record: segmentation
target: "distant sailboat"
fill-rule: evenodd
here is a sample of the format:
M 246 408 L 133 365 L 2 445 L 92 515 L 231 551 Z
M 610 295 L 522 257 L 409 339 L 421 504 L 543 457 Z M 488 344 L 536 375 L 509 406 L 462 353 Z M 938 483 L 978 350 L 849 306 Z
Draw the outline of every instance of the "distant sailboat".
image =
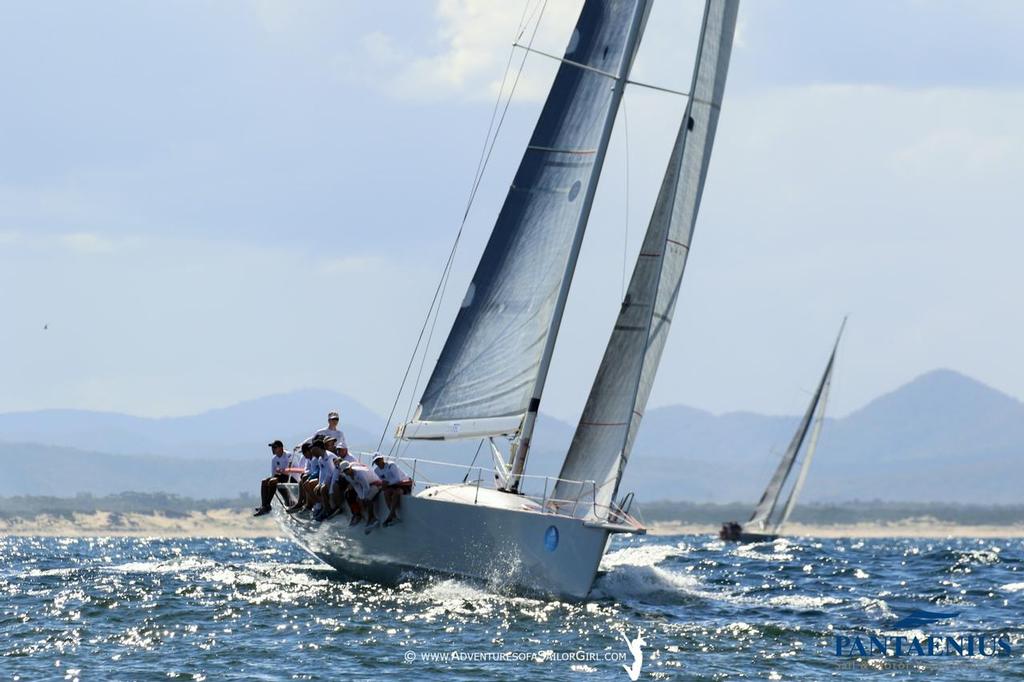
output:
M 783 526 L 788 521 L 804 483 L 817 446 L 824 419 L 836 353 L 846 322 L 844 318 L 822 377 L 807 409 L 789 445 L 745 527 L 733 521 L 724 524 L 718 536 L 724 540 L 744 542 L 758 542 L 775 540 L 781 535 Z M 791 474 L 804 442 L 810 431 L 810 437 L 797 478 L 790 491 L 781 512 L 777 516 L 778 505 L 787 481 Z
M 393 581 L 411 569 L 492 580 L 533 592 L 582 597 L 589 592 L 611 533 L 646 532 L 628 513 L 630 496 L 615 498 L 656 373 L 676 302 L 705 181 L 722 100 L 739 0 L 706 0 L 697 56 L 687 102 L 640 254 L 582 418 L 558 478 L 526 475 L 525 468 L 549 366 L 616 115 L 647 20 L 651 0 L 586 0 L 546 102 L 452 328 L 412 418 L 397 429 L 402 441 L 477 439 L 490 445 L 496 469 L 457 470 L 456 483 L 426 480 L 436 461 L 402 459 L 418 486 L 402 503 L 402 524 L 370 533 L 336 519 L 322 523 L 276 511 L 280 523 L 306 550 L 348 574 Z M 508 459 L 495 442 L 508 442 Z

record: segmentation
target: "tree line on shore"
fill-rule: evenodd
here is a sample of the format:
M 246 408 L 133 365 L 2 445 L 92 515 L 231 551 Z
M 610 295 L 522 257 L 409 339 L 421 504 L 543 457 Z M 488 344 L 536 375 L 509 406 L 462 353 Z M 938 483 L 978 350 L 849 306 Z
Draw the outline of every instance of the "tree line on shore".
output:
M 233 498 L 198 499 L 167 493 L 124 492 L 117 494 L 97 496 L 86 493 L 68 497 L 38 496 L 16 496 L 0 497 L 0 518 L 30 518 L 44 514 L 69 518 L 76 513 L 85 514 L 98 512 L 156 514 L 174 518 L 187 516 L 191 513 L 222 509 L 248 511 L 253 503 L 253 496 L 244 492 Z M 874 500 L 824 504 L 816 503 L 798 505 L 790 519 L 795 523 L 834 524 L 892 522 L 926 518 L 941 522 L 966 525 L 1003 525 L 1024 524 L 1024 504 L 1009 505 L 956 504 L 940 502 L 891 502 Z M 656 501 L 640 505 L 640 512 L 646 522 L 676 522 L 702 524 L 717 524 L 730 520 L 744 521 L 751 512 L 751 503 L 699 503 L 680 501 Z

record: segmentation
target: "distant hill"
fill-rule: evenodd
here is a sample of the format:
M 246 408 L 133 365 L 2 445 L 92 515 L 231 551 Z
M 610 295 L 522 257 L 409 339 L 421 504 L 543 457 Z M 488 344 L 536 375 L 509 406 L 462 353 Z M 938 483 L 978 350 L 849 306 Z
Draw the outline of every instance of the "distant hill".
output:
M 364 448 L 375 446 L 385 420 L 350 398 L 330 391 L 308 390 L 262 398 L 189 417 L 150 419 L 115 414 L 60 410 L 0 414 L 0 458 L 8 474 L 0 485 L 0 494 L 104 494 L 124 491 L 175 492 L 193 497 L 224 497 L 251 490 L 268 466 L 266 442 L 276 436 L 292 444 L 322 424 L 327 409 L 339 409 L 351 445 Z M 959 503 L 1008 504 L 1024 502 L 1024 404 L 957 372 L 937 369 L 881 397 L 845 418 L 827 420 L 803 498 L 811 503 L 871 499 L 910 502 L 946 501 Z M 685 500 L 697 502 L 755 502 L 795 428 L 798 418 L 741 413 L 713 414 L 685 406 L 671 406 L 648 411 L 621 489 L 636 491 L 640 500 Z M 556 476 L 575 426 L 542 414 L 535 435 L 529 473 Z M 406 451 L 414 457 L 469 463 L 477 452 L 476 442 L 456 444 L 415 443 Z M 489 450 L 485 445 L 476 457 L 477 466 L 491 467 Z M 182 458 L 204 458 L 204 463 L 181 465 Z
M 969 377 L 949 370 L 936 370 L 876 399 L 845 418 L 827 420 L 801 499 L 822 502 L 863 499 L 916 502 L 933 501 L 1012 504 L 1024 501 L 1024 404 Z M 757 501 L 795 428 L 799 418 L 737 413 L 715 416 L 684 407 L 663 407 L 647 413 L 622 488 L 640 490 L 644 499 L 674 499 L 717 502 L 741 500 Z M 644 477 L 652 469 L 657 476 Z
M 333 409 L 340 412 L 346 437 L 354 447 L 372 447 L 378 442 L 385 421 L 354 399 L 333 391 L 309 389 L 260 398 L 190 416 L 166 418 L 149 418 L 110 413 L 75 410 L 48 410 L 0 414 L 0 441 L 52 445 L 115 454 L 140 454 L 195 458 L 249 458 L 265 452 L 266 443 L 278 438 L 290 444 L 305 438 L 316 429 L 326 426 L 326 414 Z
M 180 458 L 159 456 L 132 456 L 107 454 L 54 446 L 0 443 L 0 457 L 5 473 L 0 480 L 0 496 L 33 495 L 68 497 L 82 493 L 109 495 L 129 491 L 143 493 L 167 492 L 198 499 L 231 497 L 241 492 L 258 491 L 258 480 L 269 475 L 269 459 L 245 461 L 218 459 L 184 461 Z

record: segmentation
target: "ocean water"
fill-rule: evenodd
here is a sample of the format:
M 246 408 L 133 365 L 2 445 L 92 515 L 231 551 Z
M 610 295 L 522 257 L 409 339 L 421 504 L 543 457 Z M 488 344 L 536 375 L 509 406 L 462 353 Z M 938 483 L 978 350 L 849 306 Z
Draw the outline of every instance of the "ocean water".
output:
M 175 679 L 179 680 L 380 679 L 385 675 L 417 680 L 546 679 L 629 680 L 634 658 L 625 641 L 641 637 L 639 679 L 731 679 L 807 680 L 891 677 L 931 680 L 1024 679 L 1024 540 L 786 540 L 751 546 L 726 545 L 707 536 L 615 537 L 590 600 L 580 603 L 549 601 L 491 592 L 461 580 L 415 576 L 395 587 L 348 579 L 323 566 L 283 539 L 206 540 L 103 538 L 0 538 L 0 679 Z M 1003 638 L 1011 650 L 1005 655 L 835 655 L 837 637 L 887 637 L 941 636 Z M 900 618 L 912 609 L 959 614 L 914 627 L 896 627 Z

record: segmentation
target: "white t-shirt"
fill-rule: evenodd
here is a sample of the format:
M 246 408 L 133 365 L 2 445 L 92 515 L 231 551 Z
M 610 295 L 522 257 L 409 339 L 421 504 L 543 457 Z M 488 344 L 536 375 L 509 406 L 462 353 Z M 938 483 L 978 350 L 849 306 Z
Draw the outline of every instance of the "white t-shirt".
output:
M 272 460 L 271 475 L 275 475 L 284 469 L 289 467 L 290 459 L 289 453 L 285 452 L 280 455 L 273 455 Z
M 356 463 L 344 474 L 348 481 L 352 484 L 357 496 L 361 499 L 365 500 L 370 498 L 378 488 L 372 484 L 380 480 L 375 473 L 364 465 Z
M 390 463 L 385 463 L 383 467 L 374 467 L 373 471 L 386 485 L 395 485 L 408 478 L 395 462 Z
M 326 427 L 318 430 L 311 436 L 305 440 L 306 443 L 311 443 L 313 439 L 319 436 L 327 437 L 330 436 L 336 438 L 336 445 L 338 449 L 347 449 L 347 443 L 344 435 L 342 431 Z
M 336 456 L 334 453 L 325 450 L 324 454 L 320 459 L 320 475 L 319 477 L 320 483 L 331 486 L 337 474 L 337 471 L 333 461 Z

